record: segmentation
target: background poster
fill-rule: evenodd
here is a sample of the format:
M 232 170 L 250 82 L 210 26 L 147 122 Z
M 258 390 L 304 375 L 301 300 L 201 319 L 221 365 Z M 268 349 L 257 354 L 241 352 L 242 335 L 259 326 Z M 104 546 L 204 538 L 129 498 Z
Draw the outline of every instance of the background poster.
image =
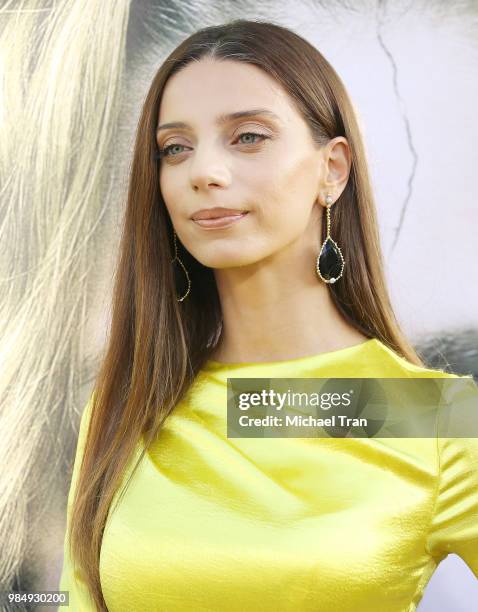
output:
M 478 293 L 475 268 L 478 260 L 476 159 L 478 82 L 474 76 L 478 61 L 478 5 L 472 1 L 360 2 L 307 0 L 256 2 L 245 0 L 226 1 L 30 0 L 0 1 L 0 189 L 1 271 L 0 466 L 0 590 L 56 590 L 62 564 L 67 492 L 80 415 L 90 392 L 104 342 L 109 316 L 109 297 L 134 133 L 143 97 L 159 64 L 181 40 L 199 28 L 239 18 L 268 20 L 291 28 L 315 45 L 333 65 L 347 87 L 359 116 L 375 191 L 388 284 L 400 323 L 433 365 L 448 365 L 456 372 L 478 372 Z M 422 611 L 471 610 L 478 599 L 477 581 L 460 558 L 450 555 L 437 569 L 418 608 Z

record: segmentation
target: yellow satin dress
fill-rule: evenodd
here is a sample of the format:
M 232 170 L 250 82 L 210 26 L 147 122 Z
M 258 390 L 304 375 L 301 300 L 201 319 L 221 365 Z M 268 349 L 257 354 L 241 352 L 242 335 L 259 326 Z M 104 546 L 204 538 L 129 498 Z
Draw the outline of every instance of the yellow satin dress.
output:
M 155 445 L 145 456 L 117 509 L 109 514 L 102 543 L 100 567 L 102 590 L 110 612 L 301 612 L 414 612 L 426 585 L 439 562 L 451 552 L 460 556 L 478 578 L 478 439 L 226 438 L 227 378 L 362 377 L 433 377 L 450 375 L 412 365 L 375 338 L 361 344 L 336 351 L 284 361 L 238 364 L 207 363 L 183 400 L 167 419 Z M 85 584 L 68 557 L 65 537 L 65 555 L 59 589 L 70 591 L 70 609 L 79 612 L 94 610 Z M 82 418 L 70 492 L 67 520 L 88 421 L 89 402 Z

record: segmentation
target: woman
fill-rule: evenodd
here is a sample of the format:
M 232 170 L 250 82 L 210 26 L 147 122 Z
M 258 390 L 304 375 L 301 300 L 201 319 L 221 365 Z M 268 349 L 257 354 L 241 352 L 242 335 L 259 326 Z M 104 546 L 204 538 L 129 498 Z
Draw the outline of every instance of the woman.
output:
M 272 24 L 241 20 L 196 32 L 174 50 L 155 75 L 139 121 L 116 282 L 109 344 L 90 401 L 83 414 L 68 504 L 68 520 L 61 588 L 70 592 L 70 607 L 75 610 L 295 610 L 414 610 L 438 561 L 456 551 L 478 575 L 477 442 L 473 440 L 403 439 L 387 442 L 347 439 L 229 439 L 226 434 L 227 378 L 388 377 L 444 377 L 452 375 L 426 368 L 398 326 L 386 290 L 375 211 L 359 129 L 345 88 L 322 54 L 295 33 Z

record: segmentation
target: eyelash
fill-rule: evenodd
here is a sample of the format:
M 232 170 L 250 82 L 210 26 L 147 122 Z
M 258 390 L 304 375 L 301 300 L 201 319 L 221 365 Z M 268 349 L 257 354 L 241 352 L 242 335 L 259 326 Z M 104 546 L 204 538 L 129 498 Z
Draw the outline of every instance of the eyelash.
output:
M 176 143 L 167 146 L 159 150 L 157 157 L 159 159 L 166 157 L 176 157 L 182 153 L 183 151 L 174 155 L 168 155 L 168 151 L 173 147 L 177 146 L 182 147 L 186 146 Z M 238 135 L 237 140 L 246 135 L 250 135 L 259 137 L 263 140 L 271 138 L 268 135 L 260 133 L 249 132 L 245 132 Z M 253 143 L 241 143 L 244 144 L 249 145 L 258 144 L 255 142 Z

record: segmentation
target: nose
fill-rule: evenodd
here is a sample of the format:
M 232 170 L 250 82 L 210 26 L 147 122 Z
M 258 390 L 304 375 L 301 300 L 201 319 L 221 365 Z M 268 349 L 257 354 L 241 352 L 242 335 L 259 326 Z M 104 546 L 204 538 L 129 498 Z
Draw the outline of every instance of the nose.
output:
M 190 167 L 190 182 L 194 191 L 203 190 L 220 187 L 225 188 L 230 184 L 231 178 L 230 170 L 227 166 L 225 158 L 226 156 L 225 151 L 212 145 L 206 147 L 206 145 L 201 147 L 197 145 Z

